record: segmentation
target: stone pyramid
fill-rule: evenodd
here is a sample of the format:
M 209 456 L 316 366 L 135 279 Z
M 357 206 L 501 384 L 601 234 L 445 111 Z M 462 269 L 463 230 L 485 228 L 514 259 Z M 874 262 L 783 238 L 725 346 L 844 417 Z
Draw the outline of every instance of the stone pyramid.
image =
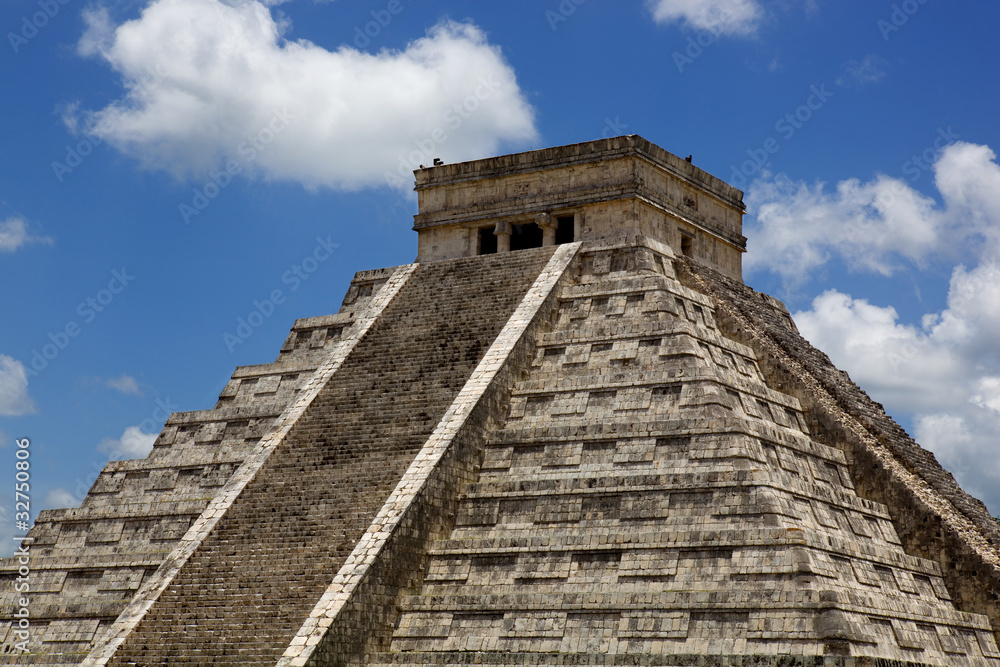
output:
M 417 171 L 419 256 L 416 264 L 357 273 L 338 314 L 297 320 L 275 363 L 238 368 L 213 409 L 172 415 L 147 459 L 108 463 L 80 508 L 42 512 L 30 535 L 30 632 L 2 628 L 0 664 L 97 665 L 408 665 L 1000 666 L 1000 531 L 980 501 L 973 498 L 822 353 L 801 339 L 784 305 L 741 282 L 743 193 L 635 135 Z M 2 562 L 4 610 L 18 608 L 16 559 Z

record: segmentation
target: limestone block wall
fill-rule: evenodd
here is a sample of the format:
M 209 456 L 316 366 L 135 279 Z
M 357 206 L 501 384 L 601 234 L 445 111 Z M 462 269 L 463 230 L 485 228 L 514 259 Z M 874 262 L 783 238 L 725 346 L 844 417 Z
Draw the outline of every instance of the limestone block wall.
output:
M 525 367 L 529 365 L 539 331 L 547 327 L 555 310 L 556 296 L 561 286 L 571 281 L 575 272 L 574 261 L 579 243 L 560 247 L 553 255 L 436 428 L 360 542 L 286 650 L 279 666 L 368 664 L 371 654 L 387 648 L 396 618 L 400 593 L 418 589 L 425 568 L 427 543 L 446 536 L 453 524 L 461 485 L 475 480 L 483 454 L 483 436 L 489 426 L 497 424 L 507 413 L 510 389 Z
M 671 249 L 647 238 L 584 246 L 579 279 L 562 287 L 554 326 L 539 336 L 530 369 L 514 386 L 506 420 L 487 431 L 485 455 L 478 479 L 463 488 L 452 533 L 431 543 L 422 588 L 404 597 L 390 648 L 367 663 L 380 665 L 481 664 L 507 665 L 606 664 L 694 665 L 933 665 L 995 667 L 1000 659 L 988 617 L 956 609 L 939 563 L 904 551 L 887 507 L 856 494 L 850 469 L 853 462 L 840 446 L 815 439 L 803 402 L 763 374 L 758 351 L 724 332 L 712 293 L 679 282 Z
M 241 477 L 240 486 L 224 491 L 228 504 L 206 510 L 203 527 L 188 532 L 193 545 L 176 558 L 178 566 L 156 585 L 156 595 L 121 616 L 114 640 L 97 646 L 86 664 L 160 664 L 182 660 L 216 664 L 261 665 L 275 664 L 369 524 L 551 254 L 550 249 L 416 266 L 385 309 L 291 422 L 269 452 L 261 452 L 257 467 Z
M 532 223 L 536 214 L 583 216 L 577 241 L 590 241 L 624 235 L 648 235 L 672 246 L 678 253 L 683 249 L 678 228 L 698 239 L 692 255 L 730 276 L 741 278 L 741 256 L 747 240 L 742 236 L 742 193 L 689 163 L 634 135 L 457 164 L 433 167 L 416 171 L 419 208 L 414 227 L 419 233 L 418 261 L 429 261 L 475 254 L 474 234 L 497 223 L 516 224 Z
M 338 314 L 297 320 L 275 363 L 237 368 L 214 409 L 172 415 L 147 459 L 109 463 L 80 508 L 43 513 L 34 531 L 36 642 L 31 656 L 0 653 L 0 664 L 76 664 L 403 665 L 464 664 L 767 665 L 995 667 L 1000 663 L 1000 532 L 980 502 L 969 496 L 865 394 L 799 335 L 782 304 L 653 238 L 634 236 L 358 273 Z M 637 199 L 621 208 L 638 229 L 656 229 L 662 213 Z M 3 561 L 0 576 L 13 580 L 16 564 Z
M 101 633 L 111 625 L 144 583 L 148 582 L 190 527 L 262 439 L 274 430 L 277 419 L 311 378 L 323 358 L 329 354 L 395 269 L 359 272 L 352 283 L 339 314 L 296 321 L 275 363 L 237 367 L 213 409 L 171 414 L 147 458 L 109 462 L 100 473 L 79 508 L 41 511 L 32 531 L 32 652 L 25 656 L 12 655 L 14 637 L 0 628 L 0 664 L 79 664 Z M 0 562 L 0 609 L 13 607 L 13 582 L 18 565 L 7 558 Z
M 649 183 L 665 194 L 680 194 L 683 189 L 690 192 L 704 191 L 737 210 L 741 210 L 742 193 L 714 176 L 636 135 L 630 135 L 419 170 L 415 171 L 420 213 L 417 219 L 418 229 L 425 223 L 445 221 L 454 222 L 505 206 L 504 212 L 522 214 L 543 200 L 566 199 L 595 187 L 618 188 L 635 183 L 636 175 L 632 155 L 659 168 L 662 181 Z M 572 171 L 562 173 L 558 169 L 572 167 Z
M 859 495 L 887 505 L 906 551 L 937 562 L 957 609 L 984 615 L 989 618 L 995 633 L 1000 631 L 1000 529 L 983 504 L 960 488 L 952 476 L 939 465 L 932 453 L 920 447 L 861 389 L 823 354 L 799 335 L 784 305 L 772 298 L 695 263 L 685 263 L 684 280 L 713 295 L 720 321 L 726 332 L 756 349 L 771 383 L 799 397 L 803 403 L 813 431 L 821 440 L 841 446 L 849 457 L 851 474 Z

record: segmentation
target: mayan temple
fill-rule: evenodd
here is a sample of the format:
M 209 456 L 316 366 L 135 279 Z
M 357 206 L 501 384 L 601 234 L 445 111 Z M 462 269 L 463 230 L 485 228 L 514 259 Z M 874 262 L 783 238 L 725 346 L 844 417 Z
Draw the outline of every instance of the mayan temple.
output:
M 339 312 L 297 320 L 274 362 L 237 368 L 213 408 L 171 415 L 147 459 L 109 462 L 79 508 L 41 512 L 32 531 L 30 653 L 18 652 L 16 628 L 0 628 L 3 664 L 326 666 L 562 665 L 914 667 L 943 666 L 1000 667 L 1000 530 L 985 508 L 822 353 L 803 340 L 782 303 L 743 284 L 742 192 L 636 135 L 417 170 L 416 263 L 356 273 Z M 18 563 L 2 561 L 4 610 L 15 607 Z

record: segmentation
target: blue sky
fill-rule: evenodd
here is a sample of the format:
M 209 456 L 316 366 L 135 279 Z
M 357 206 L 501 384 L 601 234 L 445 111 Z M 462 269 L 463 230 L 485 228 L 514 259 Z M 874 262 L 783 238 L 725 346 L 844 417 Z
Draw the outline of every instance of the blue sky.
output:
M 449 162 L 623 134 L 637 133 L 746 191 L 746 281 L 786 302 L 803 330 L 973 491 L 1000 514 L 1000 174 L 994 152 L 1000 145 L 997 26 L 1000 6 L 983 0 L 830 1 L 802 0 L 511 1 L 502 3 L 402 0 L 351 2 L 224 0 L 7 0 L 0 8 L 2 98 L 0 108 L 0 457 L 14 478 L 14 439 L 31 438 L 33 509 L 74 504 L 109 457 L 131 457 L 147 452 L 168 411 L 210 408 L 236 365 L 273 361 L 294 319 L 336 311 L 354 271 L 412 262 L 416 252 L 411 169 L 438 156 Z M 251 335 L 241 336 L 236 327 L 259 309 Z M 3 533 L 9 532 L 11 501 L 4 499 Z M 264 304 L 278 290 L 282 304 Z

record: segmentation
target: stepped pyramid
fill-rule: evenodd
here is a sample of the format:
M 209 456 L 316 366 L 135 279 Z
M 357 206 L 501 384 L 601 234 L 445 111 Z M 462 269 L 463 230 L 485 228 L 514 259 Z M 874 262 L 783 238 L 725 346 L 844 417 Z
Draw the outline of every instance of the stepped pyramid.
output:
M 30 638 L 0 628 L 2 664 L 73 665 L 378 665 L 947 666 L 1000 667 L 1000 531 L 980 501 L 973 498 L 822 353 L 802 339 L 783 304 L 741 282 L 743 193 L 635 135 L 419 170 L 418 262 L 356 274 L 338 313 L 296 321 L 275 363 L 238 368 L 213 409 L 171 415 L 147 459 L 108 463 L 80 508 L 42 512 L 31 532 Z M 16 559 L 0 565 L 4 610 L 15 609 Z

